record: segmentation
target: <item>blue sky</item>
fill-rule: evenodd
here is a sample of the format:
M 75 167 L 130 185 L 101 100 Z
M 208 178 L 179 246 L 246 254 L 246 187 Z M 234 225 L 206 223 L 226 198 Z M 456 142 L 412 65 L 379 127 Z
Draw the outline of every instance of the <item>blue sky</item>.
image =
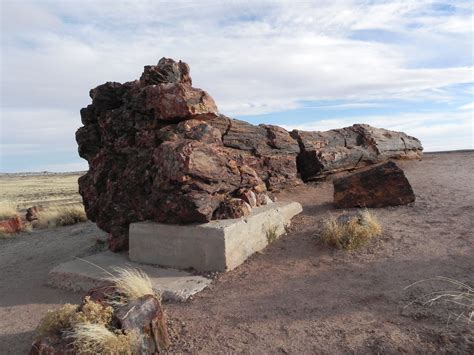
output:
M 106 81 L 128 81 L 138 78 L 144 65 L 156 63 L 163 55 L 190 63 L 194 86 L 203 88 L 214 97 L 222 113 L 254 123 L 278 124 L 290 129 L 324 130 L 360 123 L 404 131 L 421 139 L 427 151 L 473 149 L 474 76 L 473 71 L 473 8 L 469 1 L 227 1 L 62 1 L 41 1 L 1 0 L 1 172 L 32 171 L 67 171 L 87 169 L 87 163 L 78 157 L 74 133 L 80 125 L 79 109 L 90 103 L 88 90 Z

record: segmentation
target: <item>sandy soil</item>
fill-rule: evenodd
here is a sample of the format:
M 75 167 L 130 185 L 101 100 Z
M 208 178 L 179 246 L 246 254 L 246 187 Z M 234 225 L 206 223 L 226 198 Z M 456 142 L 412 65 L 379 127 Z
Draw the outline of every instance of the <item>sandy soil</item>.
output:
M 166 304 L 174 344 L 172 353 L 324 353 L 422 353 L 431 352 L 474 353 L 474 326 L 461 321 L 446 323 L 450 312 L 457 310 L 445 305 L 429 308 L 416 304 L 407 308 L 403 307 L 420 295 L 444 286 L 432 282 L 404 291 L 406 286 L 418 280 L 443 275 L 474 285 L 474 152 L 442 154 L 429 154 L 420 162 L 400 162 L 416 193 L 417 200 L 413 205 L 373 210 L 384 227 L 384 234 L 362 249 L 352 252 L 340 251 L 324 246 L 318 239 L 321 219 L 331 213 L 339 213 L 331 207 L 332 187 L 330 182 L 302 186 L 278 195 L 279 200 L 292 199 L 304 204 L 304 212 L 295 218 L 289 233 L 233 271 L 222 275 L 206 290 L 187 303 Z M 46 310 L 66 302 L 77 302 L 81 296 L 44 287 L 48 269 L 61 262 L 92 251 L 99 232 L 91 223 L 22 235 L 13 240 L 0 240 L 0 354 L 27 353 L 36 326 Z

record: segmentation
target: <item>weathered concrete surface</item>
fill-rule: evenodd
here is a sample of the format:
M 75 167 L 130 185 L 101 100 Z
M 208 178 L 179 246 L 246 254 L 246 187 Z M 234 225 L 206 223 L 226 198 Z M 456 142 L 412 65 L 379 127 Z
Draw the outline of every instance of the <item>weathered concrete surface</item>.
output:
M 186 272 L 178 270 L 157 267 L 130 262 L 126 254 L 118 254 L 107 251 L 86 257 L 82 259 L 77 259 L 58 265 L 50 271 L 48 279 L 48 285 L 58 288 L 70 290 L 76 292 L 87 291 L 94 287 L 101 286 L 108 283 L 106 278 L 110 276 L 107 272 L 113 273 L 113 268 L 118 267 L 129 267 L 138 268 L 144 271 L 150 278 L 155 290 L 161 294 L 164 300 L 179 301 L 185 301 L 191 296 L 201 291 L 211 283 L 210 279 L 200 276 L 196 276 Z
M 180 225 L 163 224 L 152 222 L 131 223 L 130 228 L 130 245 L 129 254 L 131 260 L 142 263 L 154 264 L 182 269 L 191 268 L 202 271 L 223 271 L 230 270 L 238 266 L 254 253 L 261 250 L 267 246 L 269 233 L 279 236 L 285 233 L 285 227 L 289 225 L 292 217 L 303 211 L 301 205 L 295 201 L 290 203 L 274 203 L 253 209 L 249 216 L 238 219 L 216 220 L 204 224 Z

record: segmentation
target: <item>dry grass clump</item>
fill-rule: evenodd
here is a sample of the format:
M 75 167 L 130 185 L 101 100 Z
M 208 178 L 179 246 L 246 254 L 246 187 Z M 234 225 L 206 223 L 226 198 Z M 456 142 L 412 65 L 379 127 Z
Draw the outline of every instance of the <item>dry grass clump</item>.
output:
M 437 277 L 418 281 L 406 287 L 405 290 L 419 284 L 435 282 L 447 284 L 450 287 L 434 291 L 424 294 L 405 306 L 405 308 L 415 303 L 420 303 L 424 306 L 430 307 L 442 304 L 454 306 L 456 310 L 450 312 L 449 320 L 454 318 L 455 321 L 464 320 L 470 323 L 474 322 L 474 288 L 464 283 L 454 279 L 440 276 Z
M 35 226 L 41 228 L 52 228 L 58 226 L 65 226 L 74 224 L 86 221 L 87 217 L 83 205 L 77 205 L 57 207 L 50 207 L 46 209 L 42 210 L 38 213 L 38 219 L 35 223 Z
M 80 311 L 72 315 L 71 320 L 71 324 L 85 323 L 94 324 L 100 324 L 105 325 L 111 322 L 114 310 L 111 306 L 104 306 L 99 303 L 90 300 L 90 296 L 86 296 L 83 303 Z
M 321 235 L 322 240 L 327 244 L 340 249 L 352 250 L 361 246 L 372 238 L 381 234 L 382 230 L 381 226 L 376 217 L 367 210 L 365 210 L 361 213 L 353 217 L 346 221 L 340 221 L 336 218 L 332 216 L 324 221 L 323 229 Z
M 4 220 L 12 218 L 18 215 L 17 207 L 10 201 L 0 201 L 0 220 Z
M 65 304 L 60 308 L 56 310 L 49 310 L 41 321 L 38 327 L 38 337 L 41 337 L 54 334 L 60 334 L 63 330 L 71 328 L 71 318 L 76 312 L 78 308 L 76 305 L 69 304 Z
M 68 333 L 68 337 L 72 339 L 72 343 L 78 354 L 134 354 L 138 353 L 141 345 L 141 339 L 139 334 L 134 331 L 123 333 L 119 331 L 114 332 L 108 329 L 105 325 L 101 324 L 80 323 L 74 326 L 71 332 Z
M 113 282 L 118 292 L 123 295 L 126 300 L 136 299 L 146 295 L 155 295 L 152 285 L 151 281 L 146 273 L 139 269 L 129 267 L 127 268 L 122 268 L 118 267 L 114 268 L 115 274 L 108 278 L 109 281 Z

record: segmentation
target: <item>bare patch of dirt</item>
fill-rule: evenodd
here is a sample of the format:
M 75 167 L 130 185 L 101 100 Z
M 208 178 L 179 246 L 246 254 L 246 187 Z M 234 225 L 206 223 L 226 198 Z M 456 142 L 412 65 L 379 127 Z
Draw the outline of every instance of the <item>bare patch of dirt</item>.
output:
M 418 200 L 412 205 L 371 210 L 378 218 L 384 230 L 383 234 L 360 249 L 353 251 L 336 250 L 326 246 L 319 240 L 322 219 L 330 213 L 340 213 L 332 207 L 332 183 L 324 182 L 297 187 L 276 195 L 281 200 L 296 200 L 303 204 L 304 212 L 296 217 L 287 235 L 278 239 L 261 253 L 253 256 L 237 269 L 219 276 L 210 287 L 186 303 L 170 303 L 165 305 L 174 342 L 171 353 L 385 353 L 474 353 L 474 328 L 464 322 L 447 323 L 448 309 L 423 307 L 417 303 L 410 307 L 404 307 L 426 289 L 419 288 L 404 290 L 406 286 L 418 280 L 439 276 L 446 276 L 472 285 L 474 265 L 474 152 L 427 154 L 422 161 L 404 161 L 397 163 L 404 169 Z M 39 232 L 0 242 L 0 353 L 26 353 L 39 320 L 47 310 L 66 302 L 78 302 L 81 296 L 44 287 L 47 272 L 54 266 L 79 254 L 91 252 L 98 231 L 91 223 Z M 80 232 L 72 233 L 78 227 Z

